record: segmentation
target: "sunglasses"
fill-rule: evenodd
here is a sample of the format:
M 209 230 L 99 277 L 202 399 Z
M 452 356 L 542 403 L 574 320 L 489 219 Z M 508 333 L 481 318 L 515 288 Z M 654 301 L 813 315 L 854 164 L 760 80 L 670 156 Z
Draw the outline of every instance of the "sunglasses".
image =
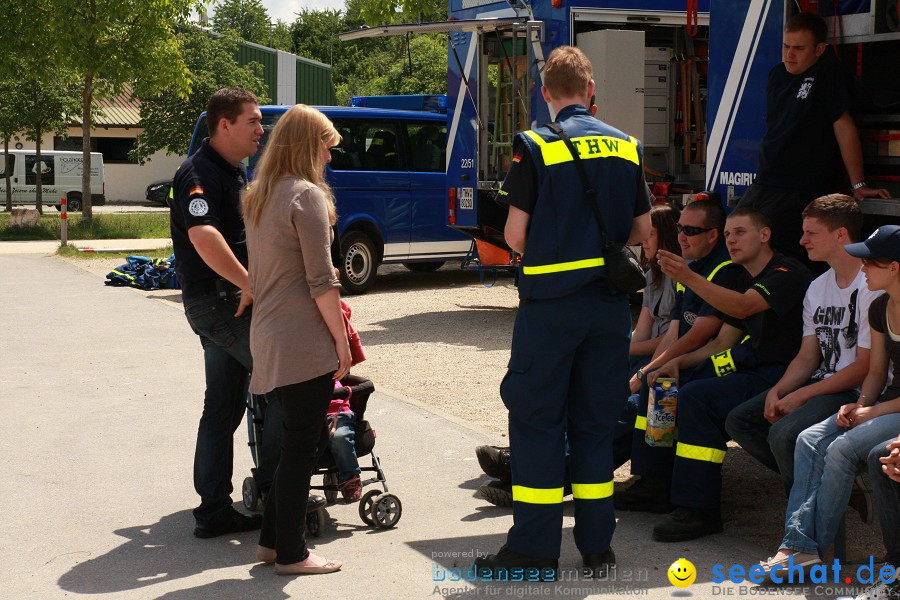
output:
M 683 233 L 686 237 L 691 237 L 707 232 L 711 231 L 716 228 L 705 228 L 693 226 L 686 226 L 676 223 L 676 228 L 679 233 Z

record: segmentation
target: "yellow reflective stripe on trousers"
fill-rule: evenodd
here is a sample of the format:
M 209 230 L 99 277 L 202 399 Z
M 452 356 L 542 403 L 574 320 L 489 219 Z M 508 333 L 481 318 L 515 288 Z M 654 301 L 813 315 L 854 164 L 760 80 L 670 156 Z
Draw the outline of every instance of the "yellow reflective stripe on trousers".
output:
M 563 488 L 532 488 L 513 484 L 512 489 L 513 500 L 531 504 L 561 504 L 563 500 Z
M 715 267 L 706 278 L 710 283 L 719 270 L 728 265 L 732 264 L 732 260 L 724 261 Z M 676 292 L 683 292 L 686 290 L 685 286 L 681 283 L 676 283 Z
M 590 159 L 616 157 L 640 165 L 637 149 L 637 141 L 631 136 L 628 141 L 615 137 L 596 135 L 589 135 L 570 138 L 582 160 Z M 540 147 L 544 164 L 548 166 L 572 161 L 573 157 L 568 148 L 562 140 L 548 142 L 532 131 L 525 132 Z
M 647 420 L 645 416 L 637 415 L 635 423 L 634 428 L 645 431 L 647 426 Z
M 714 354 L 710 356 L 715 372 L 717 377 L 723 377 L 735 373 L 737 369 L 731 354 L 731 349 L 726 350 L 726 351 Z
M 613 496 L 613 481 L 589 484 L 579 483 L 572 483 L 572 494 L 575 499 L 588 500 L 593 500 L 607 498 Z
M 536 275 L 592 268 L 604 266 L 605 262 L 604 258 L 601 257 L 568 262 L 542 265 L 523 266 L 523 275 Z
M 679 442 L 676 447 L 676 456 L 683 458 L 719 464 L 723 463 L 726 455 L 726 451 L 717 449 L 693 445 Z

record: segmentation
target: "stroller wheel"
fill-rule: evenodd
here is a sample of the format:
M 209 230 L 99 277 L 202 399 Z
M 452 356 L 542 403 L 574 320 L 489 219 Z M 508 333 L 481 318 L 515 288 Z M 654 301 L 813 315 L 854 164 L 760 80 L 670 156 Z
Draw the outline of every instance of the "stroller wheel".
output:
M 328 473 L 323 476 L 323 485 L 326 489 L 322 492 L 329 505 L 335 504 L 338 494 L 336 487 L 338 483 L 338 475 L 335 473 Z M 329 486 L 335 486 L 335 490 L 328 489 Z
M 376 526 L 376 522 L 371 515 L 374 504 L 374 499 L 382 493 L 378 490 L 371 490 L 363 495 L 359 503 L 359 515 L 362 521 L 371 526 Z
M 402 514 L 402 505 L 398 497 L 389 493 L 384 493 L 375 498 L 371 511 L 371 516 L 377 528 L 392 528 L 399 520 Z
M 243 504 L 249 511 L 256 511 L 259 505 L 259 500 L 260 500 L 258 488 L 253 477 L 246 477 L 243 482 L 242 489 Z
M 326 527 L 325 518 L 325 509 L 319 509 L 306 514 L 306 528 L 308 533 L 313 537 L 320 537 L 323 533 Z

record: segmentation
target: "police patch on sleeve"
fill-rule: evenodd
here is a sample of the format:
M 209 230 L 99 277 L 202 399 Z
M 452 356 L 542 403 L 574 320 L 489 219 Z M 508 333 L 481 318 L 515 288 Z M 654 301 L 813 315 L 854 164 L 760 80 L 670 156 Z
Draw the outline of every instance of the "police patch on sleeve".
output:
M 202 198 L 195 198 L 190 201 L 188 209 L 190 214 L 197 217 L 205 216 L 208 212 L 209 208 L 208 204 L 206 200 Z

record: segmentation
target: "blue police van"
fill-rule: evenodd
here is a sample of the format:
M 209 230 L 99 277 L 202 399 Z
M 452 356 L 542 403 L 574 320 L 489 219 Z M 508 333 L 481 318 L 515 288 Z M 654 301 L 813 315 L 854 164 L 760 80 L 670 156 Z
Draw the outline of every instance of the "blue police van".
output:
M 363 294 L 372 284 L 380 264 L 403 264 L 412 271 L 428 272 L 436 270 L 449 260 L 463 260 L 471 247 L 471 239 L 447 226 L 446 150 L 447 140 L 446 114 L 416 110 L 321 106 L 316 108 L 328 116 L 342 136 L 342 142 L 332 150 L 332 160 L 327 169 L 326 176 L 336 198 L 338 217 L 337 233 L 340 249 L 340 280 L 348 294 Z M 264 133 L 259 153 L 245 161 L 251 173 L 263 151 L 270 132 L 289 106 L 261 106 Z M 190 148 L 192 154 L 208 134 L 204 112 L 197 122 Z

